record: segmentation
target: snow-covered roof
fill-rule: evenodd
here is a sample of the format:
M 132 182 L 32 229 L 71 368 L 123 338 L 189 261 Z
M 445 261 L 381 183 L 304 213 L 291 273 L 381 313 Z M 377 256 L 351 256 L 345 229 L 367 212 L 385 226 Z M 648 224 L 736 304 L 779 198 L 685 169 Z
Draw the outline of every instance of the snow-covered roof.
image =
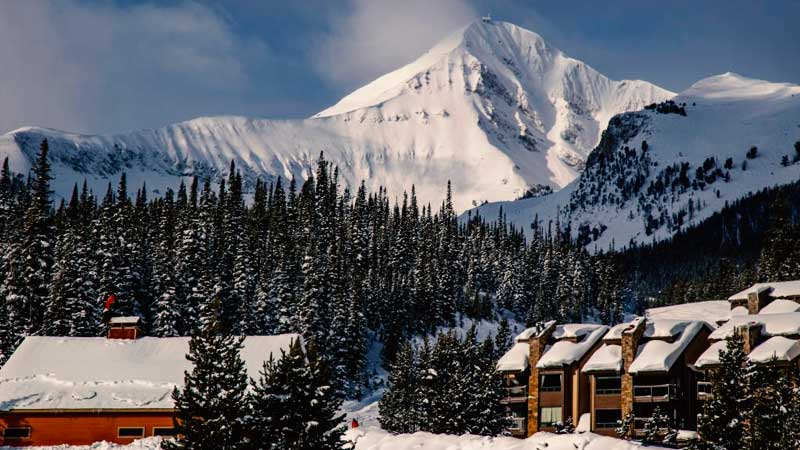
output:
M 742 306 L 738 306 L 736 307 L 731 309 L 731 317 L 738 316 L 744 316 L 749 314 L 749 310 L 746 307 Z
M 590 334 L 598 329 L 598 325 L 594 324 L 564 324 L 556 327 L 552 334 L 552 338 L 559 340 L 565 338 L 578 338 Z
M 124 317 L 114 317 L 109 320 L 109 324 L 121 324 L 126 325 L 131 324 L 137 324 L 141 321 L 139 316 L 126 316 Z
M 605 336 L 603 337 L 604 341 L 620 340 L 622 336 L 624 330 L 631 326 L 630 322 L 626 323 L 621 323 L 613 326 Z
M 726 341 L 719 341 L 711 344 L 709 348 L 702 353 L 695 362 L 694 366 L 698 368 L 703 368 L 711 366 L 717 366 L 720 362 L 720 352 L 726 349 L 727 343 Z
M 733 317 L 727 322 L 710 334 L 709 339 L 714 340 L 723 340 L 731 336 L 736 328 L 749 323 L 758 323 L 763 325 L 762 334 L 768 336 L 795 336 L 800 335 L 800 312 L 791 312 L 793 313 L 770 314 L 763 314 L 740 316 Z
M 622 354 L 620 345 L 604 344 L 591 356 L 582 369 L 582 372 L 586 373 L 597 372 L 610 372 L 608 371 L 619 372 L 622 370 Z
M 498 371 L 523 371 L 529 367 L 529 354 L 530 344 L 526 342 L 516 342 L 509 351 L 504 354 L 498 361 L 496 366 Z
M 758 314 L 776 314 L 796 312 L 800 311 L 800 303 L 796 302 L 792 300 L 784 299 L 775 299 L 760 310 Z
M 645 318 L 655 320 L 661 319 L 684 320 L 704 320 L 713 326 L 718 322 L 725 321 L 729 319 L 732 313 L 729 302 L 725 300 L 713 300 L 711 301 L 704 301 L 654 308 L 647 309 L 645 313 Z
M 526 329 L 519 334 L 515 339 L 515 341 L 520 342 L 526 342 L 534 336 L 537 336 L 546 330 L 555 325 L 556 321 L 549 321 L 544 323 L 537 326 L 531 327 Z
M 783 362 L 787 362 L 795 360 L 800 354 L 800 340 L 787 338 L 782 336 L 773 336 L 753 349 L 748 356 L 749 360 L 755 363 L 766 363 L 775 360 Z
M 648 322 L 648 329 L 652 329 L 652 337 L 671 336 L 674 340 L 670 342 L 658 339 L 650 340 L 639 345 L 635 359 L 629 368 L 629 373 L 654 372 L 667 372 L 698 333 L 705 327 L 711 327 L 704 321 L 684 321 L 680 323 L 673 321 L 655 321 L 652 325 Z
M 749 293 L 758 293 L 769 289 L 769 295 L 776 298 L 783 297 L 789 297 L 800 296 L 800 280 L 793 280 L 795 281 L 790 281 L 763 283 L 758 283 L 748 288 L 729 297 L 729 300 L 747 300 Z
M 643 338 L 660 339 L 668 339 L 675 338 L 685 330 L 692 322 L 685 320 L 663 319 L 657 320 L 648 320 L 645 326 L 645 330 L 643 334 Z
M 189 350 L 189 337 L 162 338 L 146 337 L 134 340 L 122 340 L 88 337 L 47 337 L 33 336 L 26 338 L 0 371 L 0 410 L 61 409 L 169 409 L 173 407 L 171 392 L 174 387 L 183 385 L 184 371 L 192 370 L 192 365 L 185 357 Z M 263 363 L 272 354 L 279 358 L 281 349 L 288 350 L 292 341 L 301 338 L 294 333 L 275 336 L 254 336 L 246 338 L 241 352 L 249 377 L 257 378 Z
M 800 340 L 796 339 L 791 339 L 781 336 L 773 336 L 754 348 L 748 356 L 749 360 L 755 363 L 765 363 L 774 360 L 785 362 L 793 361 L 800 356 Z M 720 352 L 726 349 L 727 345 L 727 341 L 722 341 L 714 342 L 705 352 L 701 354 L 695 364 L 699 369 L 716 366 L 720 364 Z
M 537 368 L 552 368 L 566 366 L 578 361 L 597 343 L 608 330 L 608 327 L 603 325 L 593 325 L 585 324 L 578 326 L 570 324 L 570 325 L 558 325 L 552 336 L 561 336 L 561 340 L 556 341 L 554 344 L 547 346 L 536 365 Z M 567 338 L 580 336 L 585 336 L 577 342 L 573 342 Z

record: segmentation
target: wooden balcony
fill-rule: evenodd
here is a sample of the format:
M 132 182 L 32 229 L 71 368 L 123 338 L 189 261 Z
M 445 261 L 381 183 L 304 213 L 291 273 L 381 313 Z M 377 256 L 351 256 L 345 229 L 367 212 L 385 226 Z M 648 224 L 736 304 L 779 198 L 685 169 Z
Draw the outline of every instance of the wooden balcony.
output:
M 508 431 L 514 433 L 518 433 L 526 431 L 526 419 L 519 417 L 508 417 L 509 423 Z
M 711 382 L 701 381 L 697 381 L 697 398 L 702 401 L 712 399 L 713 397 L 712 386 Z
M 516 386 L 512 387 L 506 387 L 505 389 L 506 395 L 501 399 L 501 403 L 507 404 L 512 403 L 522 403 L 527 402 L 528 393 L 527 386 Z
M 663 384 L 659 385 L 640 385 L 634 386 L 634 402 L 644 403 L 663 402 L 668 402 L 677 398 L 677 387 L 672 384 Z
M 636 438 L 643 438 L 645 435 L 645 424 L 651 419 L 648 417 L 634 417 L 634 425 L 633 436 Z M 670 430 L 667 428 L 662 428 L 664 427 L 658 429 L 658 435 L 664 437 Z

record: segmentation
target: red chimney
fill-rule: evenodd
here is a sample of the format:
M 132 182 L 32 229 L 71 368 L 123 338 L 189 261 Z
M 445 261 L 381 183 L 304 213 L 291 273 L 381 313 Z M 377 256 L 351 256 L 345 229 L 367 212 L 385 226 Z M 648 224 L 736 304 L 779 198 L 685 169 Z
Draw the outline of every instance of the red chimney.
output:
M 140 334 L 140 326 L 139 328 L 140 318 L 137 316 L 132 316 L 128 317 L 114 317 L 109 320 L 107 339 L 124 339 L 133 340 L 138 338 Z

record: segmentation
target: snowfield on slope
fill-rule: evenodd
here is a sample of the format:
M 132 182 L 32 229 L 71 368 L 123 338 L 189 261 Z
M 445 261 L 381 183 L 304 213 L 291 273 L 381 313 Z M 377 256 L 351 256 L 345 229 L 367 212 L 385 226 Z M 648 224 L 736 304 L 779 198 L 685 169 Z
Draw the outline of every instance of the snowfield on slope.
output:
M 491 203 L 476 209 L 483 216 L 494 220 L 502 208 L 509 221 L 530 232 L 529 224 L 537 217 L 545 224 L 558 218 L 562 224 L 570 224 L 575 237 L 581 228 L 600 231 L 599 237 L 588 244 L 590 248 L 608 249 L 613 243 L 618 249 L 632 241 L 646 243 L 667 238 L 679 230 L 701 222 L 729 203 L 763 188 L 800 181 L 800 162 L 794 146 L 800 139 L 800 85 L 750 79 L 731 72 L 699 81 L 674 99 L 676 104 L 685 103 L 685 115 L 647 110 L 623 114 L 614 119 L 608 131 L 615 139 L 608 139 L 609 146 L 600 145 L 593 151 L 603 154 L 590 157 L 584 172 L 565 189 L 548 196 L 518 201 Z M 690 186 L 683 193 L 667 182 L 662 190 L 650 188 L 668 179 L 665 174 L 671 170 L 674 183 L 681 164 L 688 164 L 688 182 L 698 180 L 696 171 L 705 164 L 714 164 L 705 172 L 707 177 L 699 188 Z M 610 155 L 629 173 L 603 171 L 602 164 Z M 745 156 L 751 147 L 757 147 L 757 156 L 752 159 Z M 628 189 L 628 200 L 622 201 L 624 188 Z M 645 160 L 644 140 L 647 144 Z
M 305 179 L 321 153 L 338 167 L 341 179 L 352 188 L 365 179 L 372 190 L 383 184 L 394 199 L 414 185 L 420 201 L 438 204 L 443 198 L 447 181 L 452 179 L 455 208 L 462 210 L 488 201 L 513 200 L 532 188 L 546 186 L 556 190 L 575 179 L 611 116 L 671 97 L 675 94 L 643 81 L 613 81 L 546 43 L 539 35 L 509 23 L 476 21 L 453 33 L 414 62 L 375 80 L 314 117 L 303 120 L 270 120 L 228 116 L 199 118 L 156 129 L 113 135 L 90 136 L 32 127 L 22 128 L 0 136 L 0 159 L 8 155 L 13 171 L 26 174 L 44 137 L 50 141 L 56 194 L 68 197 L 73 184 L 87 180 L 97 195 L 102 196 L 109 180 L 114 184 L 124 170 L 134 190 L 146 182 L 150 194 L 158 194 L 194 175 L 216 179 L 227 174 L 231 161 L 235 161 L 251 190 L 257 176 L 271 181 L 277 177 Z

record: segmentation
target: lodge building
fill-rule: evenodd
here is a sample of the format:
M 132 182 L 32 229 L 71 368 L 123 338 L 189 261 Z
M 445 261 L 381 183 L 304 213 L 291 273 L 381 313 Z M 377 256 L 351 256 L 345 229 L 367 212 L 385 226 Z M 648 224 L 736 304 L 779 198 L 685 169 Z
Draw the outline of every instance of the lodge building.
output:
M 668 416 L 674 429 L 693 431 L 697 429 L 697 416 L 702 410 L 702 402 L 713 396 L 709 376 L 719 364 L 719 352 L 725 348 L 726 338 L 735 333 L 741 333 L 749 360 L 757 364 L 770 364 L 779 368 L 800 367 L 800 281 L 757 284 L 723 301 L 702 302 L 648 311 L 647 315 L 610 328 L 598 325 L 577 324 L 557 325 L 553 322 L 525 330 L 517 337 L 513 346 L 499 361 L 497 368 L 504 376 L 507 394 L 503 400 L 512 425 L 508 432 L 517 437 L 527 437 L 538 431 L 554 431 L 556 423 L 572 420 L 578 431 L 591 431 L 602 435 L 615 436 L 619 421 L 632 412 L 631 437 L 641 437 L 647 420 L 656 408 Z
M 28 336 L 0 370 L 0 444 L 9 446 L 52 445 L 64 444 L 83 445 L 105 440 L 125 445 L 144 436 L 174 436 L 173 420 L 174 409 L 171 395 L 174 387 L 183 385 L 184 371 L 192 371 L 191 363 L 185 357 L 189 350 L 189 337 L 160 338 L 142 337 L 137 317 L 110 319 L 107 337 L 56 337 Z M 287 334 L 276 336 L 245 336 L 241 355 L 249 376 L 256 379 L 263 363 L 271 355 L 279 355 L 281 350 L 288 351 L 293 341 L 301 339 L 299 335 Z

